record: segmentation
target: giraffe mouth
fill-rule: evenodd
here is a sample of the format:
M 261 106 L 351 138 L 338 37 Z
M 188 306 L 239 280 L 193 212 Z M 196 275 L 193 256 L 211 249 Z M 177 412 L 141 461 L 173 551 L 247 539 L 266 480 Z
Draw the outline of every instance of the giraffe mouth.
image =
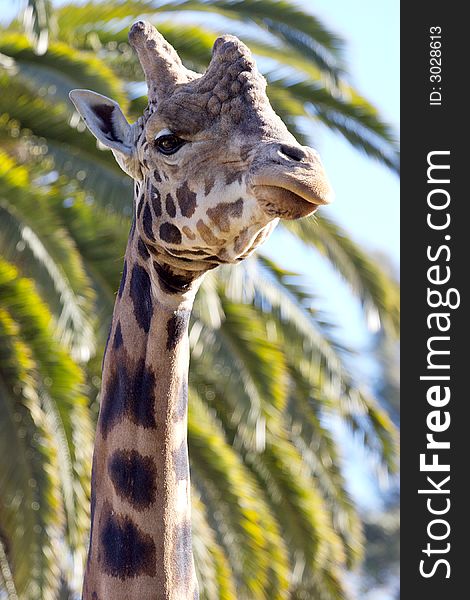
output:
M 286 219 L 295 219 L 304 217 L 312 214 L 317 211 L 320 205 L 306 200 L 299 195 L 287 189 L 278 186 L 264 185 L 260 186 L 253 186 L 253 190 L 258 201 L 268 215 Z
M 283 218 L 292 219 L 300 218 L 312 214 L 322 205 L 330 204 L 333 194 L 321 165 L 314 164 L 309 168 L 295 168 L 288 172 L 279 165 L 274 165 L 255 174 L 251 182 L 253 191 L 258 200 L 269 214 Z

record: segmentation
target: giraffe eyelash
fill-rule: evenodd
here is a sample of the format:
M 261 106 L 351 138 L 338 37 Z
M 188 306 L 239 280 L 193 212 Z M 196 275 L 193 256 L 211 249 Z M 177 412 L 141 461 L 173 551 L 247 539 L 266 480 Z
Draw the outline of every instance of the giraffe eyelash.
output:
M 161 130 L 154 136 L 154 141 L 157 141 L 157 139 L 165 135 L 174 135 L 174 132 L 172 131 L 168 128 L 165 128 Z
M 154 144 L 157 150 L 162 154 L 167 156 L 175 154 L 186 142 L 186 140 L 184 140 L 172 132 L 168 129 L 164 129 L 155 136 L 154 140 Z

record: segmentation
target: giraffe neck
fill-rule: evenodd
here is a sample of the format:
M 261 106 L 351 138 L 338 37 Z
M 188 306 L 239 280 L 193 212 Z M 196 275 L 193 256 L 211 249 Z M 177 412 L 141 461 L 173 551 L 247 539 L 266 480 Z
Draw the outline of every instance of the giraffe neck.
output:
M 160 280 L 161 266 L 152 259 L 135 232 L 131 232 L 125 259 L 123 275 L 115 306 L 112 325 L 104 359 L 100 411 L 95 443 L 92 479 L 92 519 L 90 545 L 84 583 L 83 600 L 191 600 L 199 598 L 191 544 L 190 486 L 187 441 L 187 399 L 189 358 L 188 323 L 193 300 L 199 281 L 183 294 Z

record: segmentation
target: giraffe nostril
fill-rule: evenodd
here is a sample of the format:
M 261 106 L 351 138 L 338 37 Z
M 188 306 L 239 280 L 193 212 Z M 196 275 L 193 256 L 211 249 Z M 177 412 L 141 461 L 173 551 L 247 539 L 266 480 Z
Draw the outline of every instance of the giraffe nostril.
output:
M 280 151 L 286 156 L 291 159 L 298 162 L 302 161 L 307 156 L 304 150 L 299 147 L 282 144 L 280 147 Z

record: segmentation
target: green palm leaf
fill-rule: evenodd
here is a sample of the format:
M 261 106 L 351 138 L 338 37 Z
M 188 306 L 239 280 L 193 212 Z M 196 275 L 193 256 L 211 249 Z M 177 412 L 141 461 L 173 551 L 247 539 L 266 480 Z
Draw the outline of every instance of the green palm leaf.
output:
M 43 86 L 49 84 L 54 85 L 63 93 L 59 95 L 64 100 L 66 91 L 78 86 L 89 88 L 117 100 L 126 109 L 126 97 L 123 91 L 122 83 L 107 66 L 104 62 L 92 54 L 80 52 L 61 42 L 50 42 L 47 52 L 42 55 L 38 55 L 25 36 L 18 33 L 3 33 L 0 37 L 0 52 L 14 59 L 18 66 L 28 67 L 27 74 L 32 77 L 34 82 Z
M 42 55 L 46 52 L 48 44 L 50 30 L 53 30 L 55 25 L 52 6 L 50 0 L 27 0 L 27 5 L 24 11 L 23 20 L 25 29 L 34 46 L 35 51 L 38 55 Z
M 78 552 L 77 565 L 81 564 L 83 548 L 82 541 L 86 524 L 91 438 L 91 425 L 85 399 L 82 394 L 82 372 L 51 337 L 51 316 L 29 280 L 20 278 L 15 268 L 0 260 L 0 301 L 2 321 L 1 344 L 3 354 L 0 373 L 1 387 L 2 434 L 0 440 L 5 456 L 12 452 L 18 461 L 3 461 L 1 475 L 0 528 L 4 530 L 12 548 L 10 557 L 15 584 L 29 598 L 44 598 L 58 587 L 61 569 L 67 569 L 60 548 L 66 538 L 72 553 Z M 16 504 L 21 501 L 21 510 Z
M 55 314 L 58 337 L 71 348 L 74 355 L 85 360 L 95 351 L 92 325 L 87 313 L 91 306 L 92 296 L 83 267 L 81 257 L 77 252 L 72 241 L 54 217 L 50 208 L 52 203 L 60 199 L 33 191 L 26 168 L 16 164 L 5 153 L 0 153 L 0 213 L 2 217 L 3 226 L 0 232 L 0 244 L 3 254 L 26 270 L 26 274 L 36 277 L 42 284 L 42 288 L 51 308 Z
M 287 40 L 289 45 L 295 45 L 302 55 L 306 55 L 311 62 L 336 79 L 344 72 L 342 50 L 344 43 L 339 36 L 333 34 L 315 17 L 298 8 L 291 3 L 281 0 L 188 0 L 184 2 L 123 2 L 117 12 L 113 12 L 113 3 L 107 2 L 98 4 L 88 3 L 82 11 L 73 5 L 59 11 L 59 27 L 65 31 L 70 28 L 71 23 L 75 23 L 84 30 L 90 23 L 105 22 L 115 18 L 138 17 L 144 14 L 154 14 L 159 12 L 194 11 L 208 12 L 237 21 L 244 20 L 254 24 L 282 40 Z
M 215 533 L 209 522 L 206 510 L 195 486 L 193 485 L 191 501 L 194 558 L 200 589 L 200 596 L 205 600 L 218 600 L 222 597 L 226 600 L 236 600 L 235 590 L 227 558 L 221 546 L 217 543 Z
M 322 215 L 321 217 L 283 222 L 283 226 L 308 245 L 314 246 L 320 253 L 327 257 L 330 262 L 347 282 L 353 291 L 361 300 L 367 317 L 376 321 L 379 316 L 381 326 L 390 332 L 397 334 L 399 326 L 399 292 L 398 285 L 348 236 L 346 232 L 331 219 Z
M 229 547 L 234 543 L 238 549 L 237 553 L 232 551 L 228 554 L 238 563 L 232 565 L 238 585 L 245 589 L 249 598 L 281 598 L 288 585 L 287 574 L 288 572 L 284 544 L 279 534 L 278 527 L 267 506 L 262 500 L 262 492 L 233 449 L 226 443 L 222 430 L 192 388 L 188 426 L 191 462 L 196 487 L 204 490 L 203 498 L 208 497 L 212 505 L 218 507 L 229 530 L 224 537 L 224 545 Z

